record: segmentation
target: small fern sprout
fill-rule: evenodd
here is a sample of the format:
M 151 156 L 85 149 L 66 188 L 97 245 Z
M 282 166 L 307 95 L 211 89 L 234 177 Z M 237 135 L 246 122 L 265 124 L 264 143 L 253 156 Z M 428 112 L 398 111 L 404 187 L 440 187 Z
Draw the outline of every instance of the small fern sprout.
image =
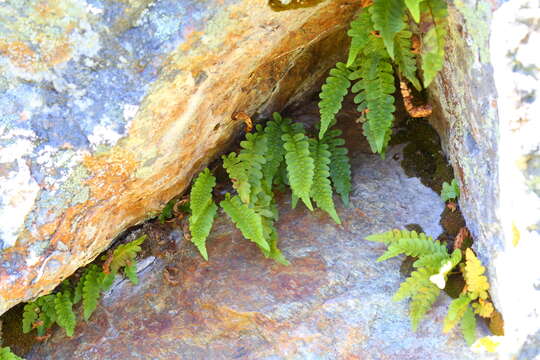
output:
M 189 228 L 191 235 L 191 241 L 195 244 L 201 255 L 205 260 L 209 260 L 206 248 L 206 240 L 210 233 L 217 210 L 217 206 L 212 199 L 212 191 L 216 183 L 216 179 L 210 172 L 207 168 L 197 176 L 190 193 L 190 200 L 191 214 L 189 218 Z

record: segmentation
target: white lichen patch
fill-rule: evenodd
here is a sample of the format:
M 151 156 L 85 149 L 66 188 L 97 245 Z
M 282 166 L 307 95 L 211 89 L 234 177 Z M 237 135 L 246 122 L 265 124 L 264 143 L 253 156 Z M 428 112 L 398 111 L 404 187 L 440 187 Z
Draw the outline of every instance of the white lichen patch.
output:
M 3 226 L 0 226 L 0 245 L 4 248 L 13 246 L 15 243 L 19 234 L 23 227 L 25 218 L 32 209 L 39 192 L 39 186 L 31 175 L 30 169 L 23 159 L 20 158 L 16 160 L 17 168 L 15 171 L 11 171 L 8 175 L 0 178 L 0 222 Z
M 93 151 L 104 145 L 109 146 L 114 146 L 124 135 L 114 130 L 115 125 L 113 121 L 107 116 L 103 116 L 101 119 L 99 124 L 95 126 L 92 133 L 88 137 L 88 139 L 91 144 Z

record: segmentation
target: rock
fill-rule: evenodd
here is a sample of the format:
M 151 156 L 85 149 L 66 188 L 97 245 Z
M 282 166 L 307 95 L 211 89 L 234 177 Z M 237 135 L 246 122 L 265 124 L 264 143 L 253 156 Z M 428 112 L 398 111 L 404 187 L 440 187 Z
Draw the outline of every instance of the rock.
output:
M 245 0 L 225 1 L 208 3 L 193 0 L 152 2 L 144 0 L 114 1 L 85 1 L 61 0 L 52 2 L 7 0 L 0 6 L 0 107 L 0 252 L 0 314 L 15 304 L 49 292 L 62 280 L 102 252 L 121 231 L 156 214 L 168 200 L 185 189 L 194 174 L 214 158 L 235 135 L 242 133 L 243 125 L 230 119 L 235 111 L 266 114 L 300 98 L 314 87 L 324 73 L 344 53 L 346 38 L 344 28 L 358 6 L 344 0 L 333 1 L 291 11 L 273 12 L 270 7 Z
M 540 270 L 536 259 L 540 251 L 540 193 L 539 189 L 540 149 L 540 121 L 538 117 L 540 102 L 536 97 L 540 92 L 538 50 L 540 43 L 540 20 L 538 2 L 514 0 L 503 4 L 490 2 L 456 1 L 450 12 L 450 30 L 445 68 L 429 91 L 436 111 L 431 120 L 441 136 L 444 150 L 448 155 L 461 188 L 460 205 L 468 226 L 475 238 L 474 248 L 487 268 L 491 286 L 491 295 L 504 318 L 508 357 L 516 356 L 522 344 L 527 341 L 528 356 L 522 359 L 532 359 L 530 349 L 535 348 L 535 357 L 540 355 Z
M 419 224 L 427 233 L 436 237 L 442 230 L 438 223 L 444 206 L 438 195 L 415 178 L 408 178 L 400 167 L 399 148 L 392 149 L 386 160 L 371 154 L 366 143 L 361 146 L 350 142 L 354 159 L 353 168 L 354 194 L 348 209 L 338 204 L 338 211 L 344 225 L 338 226 L 321 210 L 311 214 L 302 205 L 292 211 L 288 193 L 279 197 L 280 220 L 277 227 L 281 238 L 280 246 L 292 265 L 282 266 L 264 258 L 254 244 L 244 239 L 225 216 L 218 216 L 208 243 L 210 261 L 205 262 L 191 243 L 182 240 L 177 251 L 170 255 L 158 256 L 140 275 L 140 284 L 134 287 L 123 280 L 105 297 L 89 323 L 80 323 L 72 340 L 67 338 L 62 331 L 56 331 L 48 342 L 34 347 L 27 359 L 183 359 L 446 359 L 480 359 L 468 349 L 459 333 L 442 334 L 442 322 L 450 299 L 443 294 L 415 333 L 411 331 L 407 302 L 392 302 L 392 295 L 404 279 L 400 274 L 401 257 L 377 264 L 376 260 L 384 251 L 384 246 L 364 240 L 365 235 L 412 223 Z M 358 143 L 359 132 L 351 121 L 352 142 Z M 176 230 L 164 238 L 172 243 L 179 242 Z

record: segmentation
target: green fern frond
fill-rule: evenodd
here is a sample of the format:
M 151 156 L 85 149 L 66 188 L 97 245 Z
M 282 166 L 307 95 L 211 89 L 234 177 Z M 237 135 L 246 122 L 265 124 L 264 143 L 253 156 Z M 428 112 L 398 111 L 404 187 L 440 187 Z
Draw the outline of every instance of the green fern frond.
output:
M 448 254 L 440 253 L 436 253 L 434 254 L 428 254 L 421 257 L 414 262 L 413 265 L 416 268 L 422 268 L 424 267 L 432 271 L 436 272 L 440 266 L 443 261 L 448 259 Z
M 405 12 L 405 6 L 403 0 L 374 0 L 373 6 L 370 6 L 369 10 L 373 24 L 373 28 L 378 31 L 391 58 L 394 59 L 394 39 L 396 34 L 405 28 L 404 16 Z
M 23 314 L 22 327 L 23 333 L 27 333 L 31 331 L 33 329 L 33 325 L 38 319 L 40 309 L 38 305 L 34 302 L 30 302 L 32 303 L 27 303 L 24 307 Z
M 411 39 L 412 33 L 407 30 L 403 30 L 396 34 L 395 41 L 395 62 L 398 66 L 400 71 L 413 85 L 416 89 L 420 91 L 422 87 L 416 75 L 417 69 L 415 56 L 412 52 L 411 46 L 412 48 Z
M 216 180 L 207 167 L 204 171 L 199 174 L 192 187 L 190 194 L 190 205 L 192 213 L 189 219 L 189 228 L 191 235 L 191 240 L 196 246 L 204 259 L 208 261 L 208 256 L 205 243 L 212 227 L 217 210 L 217 206 L 212 199 L 212 191 L 216 183 Z
M 93 264 L 88 267 L 84 278 L 81 278 L 81 281 L 84 281 L 82 294 L 83 314 L 85 321 L 87 321 L 96 308 L 100 297 L 100 293 L 102 289 L 102 282 L 104 275 L 101 271 L 98 266 Z
M 141 251 L 140 245 L 143 243 L 147 236 L 143 234 L 142 236 L 128 243 L 123 244 L 119 246 L 115 249 L 113 253 L 112 258 L 110 265 L 110 272 L 113 274 L 117 274 L 120 268 L 126 266 L 131 263 L 135 261 L 136 254 Z
M 371 21 L 371 16 L 369 12 L 370 11 L 362 10 L 350 24 L 350 28 L 347 33 L 350 38 L 351 36 L 351 43 L 349 49 L 347 62 L 346 66 L 350 67 L 354 64 L 357 57 L 362 51 L 366 45 L 368 41 L 369 34 L 373 31 L 373 25 Z
M 406 0 L 404 1 L 413 19 L 416 23 L 419 23 L 420 19 L 420 5 L 423 0 Z
M 130 280 L 133 285 L 137 285 L 139 282 L 139 280 L 137 274 L 137 267 L 135 263 L 134 263 L 124 267 L 123 272 L 124 270 L 124 275 Z
M 426 255 L 439 254 L 447 254 L 446 247 L 438 241 L 433 241 L 432 238 L 427 236 L 423 232 L 414 236 L 415 232 L 407 232 L 401 231 L 408 237 L 403 237 L 391 242 L 388 247 L 387 251 L 377 260 L 378 262 L 383 261 L 401 254 L 416 257 L 421 257 Z
M 288 179 L 293 193 L 299 197 L 310 210 L 314 210 L 313 209 L 310 199 L 311 188 L 313 183 L 314 171 L 315 166 L 314 161 L 310 154 L 308 138 L 302 133 L 294 133 L 290 127 L 282 137 L 284 144 L 284 148 L 286 151 L 285 158 L 287 167 Z
M 43 336 L 48 328 L 49 328 L 55 323 L 57 318 L 54 299 L 55 299 L 55 295 L 49 294 L 36 299 L 35 303 L 39 306 L 40 310 L 38 320 L 40 324 L 37 328 L 38 336 Z
M 452 300 L 448 308 L 448 312 L 444 320 L 443 332 L 447 333 L 453 329 L 460 321 L 463 317 L 469 305 L 472 300 L 465 294 L 461 294 L 459 298 Z
M 394 82 L 393 69 L 381 38 L 370 34 L 370 39 L 364 51 L 365 58 L 360 65 L 359 69 L 352 73 L 349 78 L 352 80 L 360 79 L 352 86 L 352 93 L 358 93 L 354 100 L 358 105 L 358 111 L 366 110 L 366 117 L 366 121 L 363 126 L 364 133 L 371 147 L 372 151 L 384 155 L 390 137 L 393 120 L 393 114 L 395 110 L 393 94 L 395 90 Z
M 438 72 L 443 68 L 445 49 L 445 40 L 447 33 L 447 16 L 448 14 L 446 1 L 442 0 L 425 0 L 421 5 L 427 15 L 431 18 L 432 26 L 423 36 L 422 56 L 422 67 L 424 78 L 424 84 L 426 88 L 435 77 Z
M 24 360 L 24 359 L 16 355 L 11 351 L 10 347 L 0 347 L 0 360 Z
M 328 145 L 328 149 L 331 154 L 329 167 L 331 180 L 335 190 L 340 196 L 345 206 L 349 207 L 349 195 L 352 189 L 351 178 L 351 168 L 348 155 L 348 150 L 344 147 L 345 141 L 340 137 L 342 133 L 341 130 L 336 129 L 332 129 L 325 134 L 323 141 Z
M 365 239 L 369 241 L 377 242 L 381 242 L 387 245 L 389 245 L 403 238 L 417 237 L 422 235 L 419 235 L 414 231 L 401 230 L 397 229 L 392 230 L 381 233 L 369 235 Z
M 454 179 L 450 182 L 452 183 L 444 182 L 442 183 L 441 197 L 443 201 L 454 200 L 458 198 L 460 194 L 459 186 L 456 180 Z
M 338 62 L 334 68 L 330 70 L 330 73 L 321 89 L 319 106 L 321 118 L 320 121 L 320 125 L 319 138 L 322 139 L 327 129 L 335 123 L 335 116 L 339 111 L 341 109 L 343 100 L 346 95 L 351 84 L 349 80 L 350 71 L 344 63 Z
M 314 173 L 313 184 L 311 190 L 311 196 L 314 200 L 319 208 L 328 213 L 337 224 L 341 224 L 341 221 L 336 211 L 333 199 L 332 187 L 329 177 L 330 177 L 329 164 L 331 161 L 331 154 L 328 150 L 328 145 L 321 141 L 310 139 L 309 141 L 310 149 L 314 162 Z
M 280 166 L 284 160 L 285 150 L 283 147 L 283 142 L 282 137 L 283 133 L 282 129 L 283 125 L 289 125 L 291 121 L 289 118 L 282 119 L 279 113 L 273 113 L 273 120 L 269 121 L 264 129 L 264 134 L 267 140 L 267 147 L 266 162 L 263 168 L 263 178 L 265 179 L 266 191 L 271 191 L 272 185 L 277 174 L 278 174 Z
M 66 331 L 66 335 L 69 337 L 73 336 L 74 331 L 76 323 L 75 315 L 72 309 L 73 305 L 70 294 L 61 292 L 56 294 L 55 300 L 55 309 L 57 317 L 56 322 L 61 327 Z
M 74 305 L 79 303 L 82 299 L 82 294 L 83 286 L 84 282 L 82 280 L 84 276 L 84 274 L 83 274 L 75 286 L 73 293 L 73 296 L 72 301 Z
M 267 140 L 263 133 L 248 133 L 245 140 L 240 143 L 242 149 L 237 156 L 234 152 L 227 156 L 223 156 L 223 165 L 227 172 L 240 198 L 244 203 L 249 204 L 253 195 L 261 191 L 262 186 L 261 181 L 263 177 L 262 169 L 266 161 L 265 155 L 267 154 Z
M 260 246 L 264 251 L 270 251 L 270 246 L 264 237 L 261 216 L 242 202 L 238 196 L 231 197 L 228 193 L 226 197 L 220 204 L 220 205 L 233 221 L 238 229 L 240 230 L 245 238 L 250 240 Z
M 425 286 L 420 287 L 417 291 L 412 297 L 410 308 L 410 315 L 413 331 L 417 331 L 416 330 L 421 319 L 425 316 L 426 312 L 430 309 L 436 300 L 440 293 L 440 289 L 435 285 L 429 281 L 429 284 L 425 284 Z
M 408 298 L 413 296 L 417 292 L 419 288 L 431 284 L 429 277 L 434 273 L 425 268 L 421 268 L 412 272 L 407 279 L 401 283 L 400 287 L 393 297 L 393 301 L 400 301 Z
M 472 308 L 468 306 L 464 313 L 460 323 L 462 332 L 464 337 L 466 341 L 469 346 L 475 342 L 476 338 L 476 319 Z

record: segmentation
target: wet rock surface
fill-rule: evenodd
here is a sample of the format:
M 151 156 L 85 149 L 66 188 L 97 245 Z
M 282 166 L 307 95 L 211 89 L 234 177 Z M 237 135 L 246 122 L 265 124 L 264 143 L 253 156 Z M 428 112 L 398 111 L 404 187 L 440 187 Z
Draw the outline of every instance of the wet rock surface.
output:
M 402 145 L 392 148 L 385 160 L 370 153 L 360 134 L 360 130 L 351 123 L 347 130 L 349 147 L 352 153 L 354 189 L 350 208 L 344 208 L 338 200 L 338 210 L 344 225 L 338 226 L 323 212 L 310 213 L 302 206 L 291 210 L 289 194 L 279 194 L 280 219 L 278 223 L 281 250 L 291 262 L 290 266 L 280 265 L 264 258 L 254 244 L 244 239 L 225 216 L 218 216 L 208 243 L 210 262 L 204 262 L 192 244 L 185 241 L 179 228 L 168 225 L 148 225 L 128 236 L 136 237 L 142 232 L 150 234 L 147 246 L 153 256 L 139 261 L 140 284 L 134 287 L 127 281 L 120 282 L 105 296 L 89 323 L 78 324 L 74 338 L 69 339 L 60 331 L 56 331 L 48 342 L 34 346 L 27 359 L 345 359 L 479 359 L 468 348 L 459 333 L 442 334 L 442 322 L 450 299 L 443 294 L 414 334 L 411 329 L 406 302 L 393 302 L 391 298 L 404 278 L 400 273 L 402 258 L 375 263 L 384 250 L 381 244 L 368 242 L 363 238 L 369 234 L 413 223 L 421 226 L 426 233 L 436 237 L 442 232 L 439 222 L 444 206 L 438 195 L 415 178 L 408 177 L 400 165 Z

